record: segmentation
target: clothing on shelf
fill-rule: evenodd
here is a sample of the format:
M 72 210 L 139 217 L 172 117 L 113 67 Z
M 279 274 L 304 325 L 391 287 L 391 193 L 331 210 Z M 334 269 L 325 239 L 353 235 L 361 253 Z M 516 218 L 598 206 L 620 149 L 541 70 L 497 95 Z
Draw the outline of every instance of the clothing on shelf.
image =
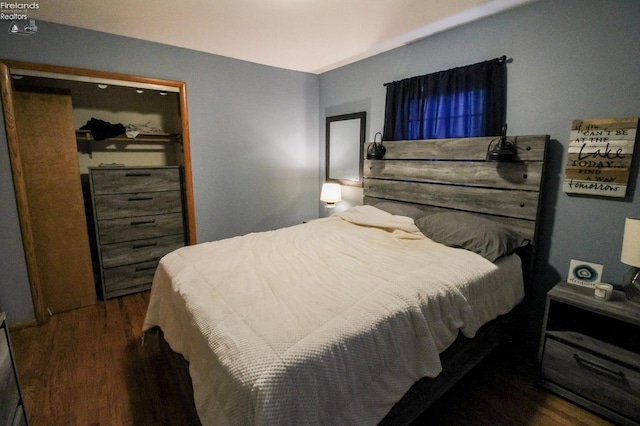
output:
M 162 129 L 157 127 L 153 126 L 152 122 L 147 122 L 149 123 L 143 125 L 139 124 L 128 124 L 126 127 L 126 136 L 129 138 L 134 138 L 141 133 L 162 133 Z
M 82 130 L 89 130 L 94 140 L 98 141 L 106 139 L 120 135 L 126 132 L 125 126 L 119 123 L 118 124 L 114 124 L 101 120 L 95 118 L 91 118 L 85 125 L 80 128 Z

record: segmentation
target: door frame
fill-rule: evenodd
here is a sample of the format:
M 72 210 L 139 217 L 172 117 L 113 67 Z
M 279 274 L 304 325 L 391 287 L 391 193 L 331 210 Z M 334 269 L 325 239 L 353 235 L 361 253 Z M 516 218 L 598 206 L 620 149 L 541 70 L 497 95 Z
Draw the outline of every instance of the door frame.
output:
M 184 197 L 185 219 L 187 230 L 187 244 L 196 244 L 196 232 L 191 158 L 186 86 L 185 82 L 78 68 L 0 59 L 0 87 L 8 147 L 20 226 L 36 323 L 41 324 L 47 321 L 48 313 L 44 301 L 33 241 L 33 233 L 27 200 L 27 193 L 21 163 L 13 102 L 13 93 L 11 77 L 11 70 L 23 70 L 32 72 L 59 75 L 60 79 L 86 78 L 122 82 L 126 85 L 161 86 L 177 89 L 179 94 L 183 162 L 184 172 Z

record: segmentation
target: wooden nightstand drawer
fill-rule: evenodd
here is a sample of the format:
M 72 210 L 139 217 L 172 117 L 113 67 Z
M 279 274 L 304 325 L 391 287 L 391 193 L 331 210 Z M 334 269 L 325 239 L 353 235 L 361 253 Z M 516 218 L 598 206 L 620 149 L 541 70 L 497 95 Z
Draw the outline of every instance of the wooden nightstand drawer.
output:
M 638 355 L 576 333 L 547 333 L 541 371 L 544 379 L 557 384 L 589 400 L 607 407 L 629 418 L 640 421 L 640 356 Z
M 166 213 L 182 213 L 182 200 L 180 191 L 164 191 L 160 192 L 128 193 L 124 194 L 97 195 L 94 199 L 95 207 L 95 213 L 98 220 Z
M 615 290 L 610 300 L 604 301 L 594 297 L 593 289 L 561 282 L 547 292 L 547 296 L 539 356 L 540 363 L 541 385 L 558 394 L 622 425 L 640 425 L 640 310 L 638 305 L 627 300 L 623 292 Z
M 182 214 L 178 213 L 173 214 L 133 217 L 105 220 L 99 221 L 98 226 L 100 241 L 105 244 L 151 238 L 161 236 L 183 234 L 184 227 Z
M 101 248 L 102 254 L 102 264 L 103 268 L 109 268 L 126 265 L 158 259 L 170 252 L 180 247 L 184 246 L 184 235 L 175 235 L 170 236 L 119 243 L 103 245 Z
M 93 190 L 95 195 L 122 193 L 148 192 L 157 191 L 180 190 L 181 188 L 179 168 L 175 167 L 157 168 L 145 167 L 143 168 L 92 168 L 92 180 Z

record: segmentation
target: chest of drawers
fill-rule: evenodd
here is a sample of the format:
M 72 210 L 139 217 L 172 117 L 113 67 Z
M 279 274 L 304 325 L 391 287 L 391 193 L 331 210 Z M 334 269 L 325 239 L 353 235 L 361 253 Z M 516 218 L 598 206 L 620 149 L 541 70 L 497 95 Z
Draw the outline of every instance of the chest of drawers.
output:
M 0 425 L 26 425 L 27 421 L 19 387 L 9 340 L 5 318 L 5 314 L 0 311 Z
M 185 244 L 185 231 L 183 211 L 183 200 L 180 167 L 98 167 L 89 169 L 90 183 L 103 296 L 106 299 L 149 289 L 159 260 L 163 256 Z

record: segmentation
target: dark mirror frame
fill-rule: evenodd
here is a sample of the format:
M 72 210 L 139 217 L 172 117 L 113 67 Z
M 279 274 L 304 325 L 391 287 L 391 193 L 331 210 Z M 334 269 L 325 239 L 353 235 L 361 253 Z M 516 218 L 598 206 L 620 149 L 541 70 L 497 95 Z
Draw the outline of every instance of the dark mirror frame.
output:
M 362 186 L 363 180 L 363 168 L 364 148 L 366 128 L 366 111 L 328 117 L 326 119 L 326 163 L 325 167 L 326 173 L 325 177 L 327 182 L 331 182 L 338 183 L 342 185 L 353 186 Z M 356 142 L 358 145 L 354 147 L 354 155 L 358 155 L 358 180 L 345 179 L 343 177 L 332 175 L 331 164 L 331 124 L 336 122 L 349 120 L 359 120 L 359 135 L 354 134 L 354 146 Z

